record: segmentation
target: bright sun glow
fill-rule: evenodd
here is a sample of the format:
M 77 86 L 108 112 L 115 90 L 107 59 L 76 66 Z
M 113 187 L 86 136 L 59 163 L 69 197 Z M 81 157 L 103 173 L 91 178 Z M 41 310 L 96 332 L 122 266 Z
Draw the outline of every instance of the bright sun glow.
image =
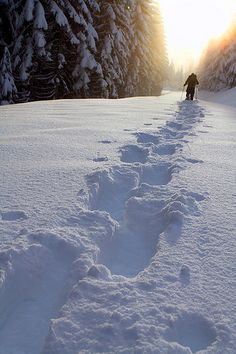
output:
M 181 66 L 185 67 L 197 63 L 202 52 L 211 38 L 217 37 L 224 33 L 231 22 L 236 11 L 236 0 L 154 0 L 159 2 L 161 9 L 163 18 L 166 37 L 170 61 L 171 59 L 177 67 Z

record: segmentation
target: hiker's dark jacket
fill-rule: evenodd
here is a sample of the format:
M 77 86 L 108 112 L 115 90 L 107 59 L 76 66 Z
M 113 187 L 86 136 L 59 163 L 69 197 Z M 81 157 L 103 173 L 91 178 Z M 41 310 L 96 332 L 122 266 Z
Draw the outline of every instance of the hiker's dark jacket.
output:
M 195 74 L 191 74 L 187 79 L 184 85 L 184 86 L 188 85 L 188 88 L 195 88 L 195 86 L 199 84 L 199 83 Z

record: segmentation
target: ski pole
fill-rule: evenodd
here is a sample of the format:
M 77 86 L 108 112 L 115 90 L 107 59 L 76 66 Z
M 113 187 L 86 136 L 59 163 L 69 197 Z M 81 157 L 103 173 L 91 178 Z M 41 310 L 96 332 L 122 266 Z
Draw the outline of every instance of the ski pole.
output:
M 198 87 L 196 87 L 196 92 L 195 97 L 197 101 L 198 99 Z
M 183 88 L 181 96 L 181 101 L 182 101 L 184 89 L 184 85 Z

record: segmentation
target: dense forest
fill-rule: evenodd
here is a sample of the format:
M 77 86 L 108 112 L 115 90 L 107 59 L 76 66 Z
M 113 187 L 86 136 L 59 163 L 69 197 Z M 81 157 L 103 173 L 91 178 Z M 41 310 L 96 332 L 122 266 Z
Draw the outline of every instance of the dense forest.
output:
M 229 29 L 224 35 L 217 39 L 212 40 L 203 54 L 200 62 L 199 69 L 200 74 L 199 76 L 201 84 L 201 88 L 212 91 L 218 91 L 227 88 L 231 88 L 236 86 L 236 18 Z
M 0 0 L 0 101 L 9 103 L 48 99 L 97 97 L 114 98 L 143 95 L 159 95 L 167 75 L 168 64 L 165 45 L 162 20 L 158 6 L 150 0 L 46 0 Z

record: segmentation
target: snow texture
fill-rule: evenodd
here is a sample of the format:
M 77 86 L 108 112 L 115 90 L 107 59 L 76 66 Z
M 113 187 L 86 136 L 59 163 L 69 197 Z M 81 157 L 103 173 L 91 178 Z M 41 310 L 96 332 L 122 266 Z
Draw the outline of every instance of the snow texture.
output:
M 214 93 L 205 91 L 206 92 L 202 91 L 200 93 L 200 98 L 217 103 L 218 103 L 231 106 L 236 107 L 236 88 L 231 88 L 233 89 L 227 89 L 223 90 L 218 93 Z
M 166 94 L 158 98 L 138 98 L 119 100 L 69 100 L 32 103 L 0 107 L 1 194 L 0 217 L 0 354 L 52 354 L 105 353 L 232 354 L 236 352 L 235 296 L 236 292 L 235 265 L 235 184 L 236 166 L 234 156 L 236 127 L 235 108 L 205 101 L 179 101 L 180 92 Z

